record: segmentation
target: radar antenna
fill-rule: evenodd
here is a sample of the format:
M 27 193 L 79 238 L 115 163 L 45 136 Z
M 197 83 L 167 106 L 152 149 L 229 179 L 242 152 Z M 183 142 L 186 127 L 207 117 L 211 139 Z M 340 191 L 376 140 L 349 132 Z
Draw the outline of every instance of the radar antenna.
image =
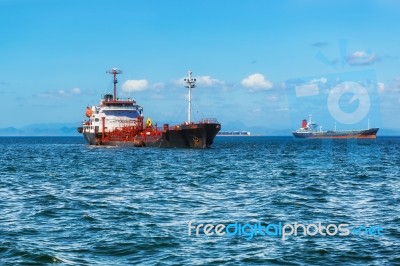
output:
M 194 78 L 192 78 L 192 72 L 190 69 L 188 72 L 188 78 L 185 78 L 184 80 L 186 84 L 185 87 L 188 88 L 188 123 L 191 123 L 191 89 L 196 87 L 196 79 Z
M 111 70 L 107 71 L 106 72 L 106 73 L 113 74 L 114 91 L 114 101 L 118 100 L 117 99 L 116 90 L 116 84 L 118 83 L 117 76 L 117 75 L 122 73 L 122 70 L 120 70 L 116 68 L 112 68 Z

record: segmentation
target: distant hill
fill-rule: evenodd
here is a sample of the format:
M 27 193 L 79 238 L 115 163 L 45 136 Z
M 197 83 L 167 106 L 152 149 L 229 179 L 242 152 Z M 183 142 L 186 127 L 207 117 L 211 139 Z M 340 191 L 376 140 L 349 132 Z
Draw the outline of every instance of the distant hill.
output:
M 398 129 L 384 129 L 384 128 L 379 130 L 377 136 L 400 136 L 400 130 Z
M 4 128 L 0 128 L 0 136 L 79 136 L 79 133 L 77 131 L 77 127 L 80 123 L 69 123 L 65 124 L 59 123 L 48 123 L 46 124 L 34 124 L 19 128 L 11 127 Z
M 273 136 L 291 136 L 291 130 L 289 129 L 274 129 L 266 127 L 258 126 L 246 126 L 243 122 L 239 121 L 230 121 L 222 125 L 222 131 L 249 131 L 251 135 Z

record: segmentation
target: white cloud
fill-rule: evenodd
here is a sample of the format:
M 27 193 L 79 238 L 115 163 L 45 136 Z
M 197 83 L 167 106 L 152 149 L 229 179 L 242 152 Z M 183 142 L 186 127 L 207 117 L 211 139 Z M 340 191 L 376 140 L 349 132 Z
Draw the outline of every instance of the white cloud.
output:
M 279 99 L 277 95 L 270 95 L 269 97 L 268 95 L 265 99 L 270 102 L 277 102 Z
M 326 84 L 328 80 L 324 77 L 319 78 L 313 79 L 306 83 L 301 85 L 295 86 L 296 92 L 296 97 L 312 96 L 320 94 L 319 93 L 319 89 L 320 91 L 319 84 Z
M 183 77 L 176 80 L 173 80 L 172 83 L 176 86 L 180 87 L 184 87 L 185 85 L 184 79 L 187 77 Z
M 272 88 L 273 86 L 272 82 L 271 82 L 264 77 L 265 76 L 259 73 L 255 73 L 255 74 L 250 75 L 242 80 L 241 83 L 243 86 L 247 88 L 251 91 L 264 90 L 268 90 Z
M 70 90 L 70 93 L 76 95 L 81 93 L 81 92 L 80 88 L 74 88 Z
M 314 84 L 306 84 L 298 86 L 295 86 L 296 93 L 296 97 L 301 97 L 318 95 L 319 93 L 319 89 L 318 84 L 312 83 Z
M 38 97 L 47 98 L 64 98 L 69 97 L 75 95 L 79 95 L 81 92 L 80 88 L 73 88 L 67 91 L 60 89 L 62 90 L 49 90 L 39 94 L 37 94 Z
M 328 80 L 324 77 L 322 77 L 318 79 L 313 79 L 309 82 L 312 83 L 320 83 L 325 84 L 327 81 Z
M 164 88 L 165 86 L 165 84 L 161 82 L 157 82 L 159 83 L 154 83 L 156 84 L 152 85 L 152 88 L 156 90 L 160 90 Z
M 285 107 L 280 107 L 276 109 L 275 110 L 275 111 L 284 112 L 290 111 L 289 110 L 289 108 Z
M 346 59 L 347 63 L 351 65 L 369 65 L 374 63 L 379 60 L 378 56 L 376 54 L 368 52 L 361 51 L 357 51 L 352 54 L 348 55 Z
M 354 94 L 353 98 L 349 101 L 352 102 L 356 99 L 357 99 L 357 96 L 369 96 L 369 94 L 366 86 L 361 84 L 360 82 L 346 81 L 338 84 L 329 91 L 329 94 L 332 95 L 339 96 L 343 94 L 344 93 L 350 93 Z
M 212 76 L 206 75 L 204 76 L 194 77 L 196 80 L 196 85 L 200 87 L 220 87 L 225 88 L 226 86 L 225 82 L 211 77 Z M 184 79 L 188 77 L 182 77 L 182 78 L 175 80 L 173 83 L 178 86 L 183 87 L 187 84 L 185 83 Z
M 286 89 L 287 87 L 287 86 L 286 82 L 281 82 L 277 87 L 281 89 Z
M 147 80 L 142 79 L 142 80 L 126 80 L 122 86 L 122 91 L 125 92 L 136 92 L 146 90 L 149 86 L 149 84 Z
M 377 85 L 378 91 L 379 93 L 383 93 L 385 89 L 385 84 L 381 82 L 378 82 Z
M 218 86 L 225 86 L 225 84 L 224 82 L 214 78 L 211 78 L 211 76 L 201 76 L 196 79 L 199 86 L 211 87 Z
M 395 93 L 399 93 L 400 91 L 400 78 L 397 78 L 393 80 L 391 86 L 392 87 L 391 90 Z
M 377 82 L 377 86 L 378 90 L 379 93 L 393 96 L 399 94 L 400 94 L 400 78 L 395 78 L 393 79 L 388 81 L 384 83 L 382 82 Z

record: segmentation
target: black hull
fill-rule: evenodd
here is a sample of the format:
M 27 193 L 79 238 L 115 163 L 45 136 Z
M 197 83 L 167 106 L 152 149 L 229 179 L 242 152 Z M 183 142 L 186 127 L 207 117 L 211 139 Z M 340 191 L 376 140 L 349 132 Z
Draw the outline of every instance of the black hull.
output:
M 102 141 L 102 137 L 101 134 L 85 133 L 83 134 L 86 140 L 89 145 L 114 146 L 137 147 L 150 147 L 173 148 L 209 148 L 213 143 L 214 139 L 221 127 L 219 123 L 201 123 L 197 124 L 181 125 L 169 130 L 164 131 L 160 134 L 156 135 L 150 134 L 152 135 L 140 134 L 131 139 L 120 141 Z
M 165 131 L 159 139 L 155 141 L 144 141 L 145 146 L 153 147 L 176 148 L 209 148 L 213 143 L 215 137 L 220 129 L 220 124 L 216 124 L 197 124 L 183 125 L 176 129 Z

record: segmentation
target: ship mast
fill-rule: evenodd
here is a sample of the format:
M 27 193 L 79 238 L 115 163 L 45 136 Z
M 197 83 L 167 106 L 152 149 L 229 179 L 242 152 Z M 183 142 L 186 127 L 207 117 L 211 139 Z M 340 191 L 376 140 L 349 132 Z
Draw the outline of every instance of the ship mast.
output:
M 192 78 L 192 72 L 190 69 L 188 72 L 188 78 L 185 78 L 184 80 L 186 84 L 185 87 L 188 88 L 188 123 L 191 123 L 191 89 L 196 87 L 196 83 L 195 85 L 196 79 L 194 78 Z
M 111 70 L 107 71 L 106 72 L 106 73 L 113 74 L 114 91 L 114 93 L 113 98 L 115 102 L 117 100 L 116 89 L 116 84 L 118 83 L 117 76 L 117 75 L 122 73 L 122 70 L 120 70 L 116 68 L 112 68 Z

